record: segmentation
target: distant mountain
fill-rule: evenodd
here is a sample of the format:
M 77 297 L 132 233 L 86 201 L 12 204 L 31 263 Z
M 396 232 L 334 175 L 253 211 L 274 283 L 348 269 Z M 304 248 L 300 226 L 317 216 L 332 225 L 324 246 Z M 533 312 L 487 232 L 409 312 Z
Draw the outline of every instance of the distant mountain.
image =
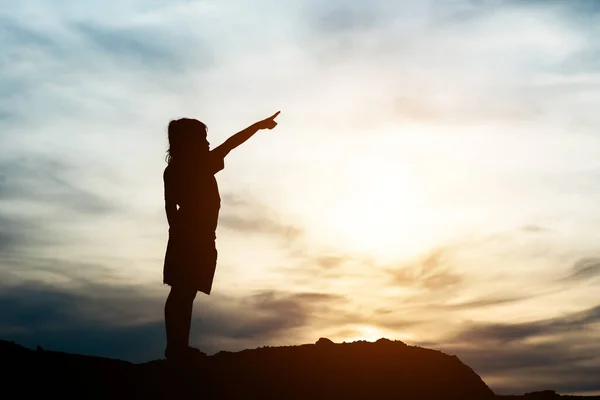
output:
M 364 341 L 338 344 L 322 338 L 315 344 L 280 347 L 266 347 L 238 352 L 221 352 L 211 356 L 202 356 L 186 367 L 176 367 L 162 360 L 136 364 L 118 360 L 48 351 L 38 348 L 36 352 L 11 342 L 0 341 L 0 363 L 3 393 L 11 393 L 11 398 L 31 398 L 35 396 L 90 399 L 175 399 L 179 398 L 202 399 L 412 399 L 458 400 L 510 398 L 541 399 L 563 398 L 551 392 L 532 393 L 525 396 L 496 396 L 474 371 L 455 357 L 436 351 L 407 345 L 402 342 L 381 339 L 374 343 Z

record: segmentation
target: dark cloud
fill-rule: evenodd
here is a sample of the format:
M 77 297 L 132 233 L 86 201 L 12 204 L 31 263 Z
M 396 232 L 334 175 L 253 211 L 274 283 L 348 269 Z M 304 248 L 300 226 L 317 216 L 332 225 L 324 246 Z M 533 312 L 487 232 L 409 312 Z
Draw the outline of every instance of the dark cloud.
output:
M 529 337 L 538 335 L 547 332 L 547 325 L 533 323 L 531 324 L 499 324 L 474 326 L 460 333 L 456 339 L 464 342 L 475 341 L 497 342 L 504 343 L 519 340 L 523 340 Z
M 580 338 L 558 337 L 551 343 L 518 343 L 497 347 L 485 346 L 474 344 L 468 347 L 456 347 L 446 346 L 441 348 L 444 352 L 455 354 L 464 362 L 485 378 L 489 376 L 505 378 L 496 385 L 491 385 L 492 390 L 499 394 L 521 394 L 525 392 L 546 389 L 552 389 L 563 394 L 587 391 L 600 391 L 600 384 L 597 378 L 600 374 L 600 359 L 597 355 L 600 349 L 595 343 L 592 335 L 584 340 Z
M 593 308 L 561 317 L 538 321 L 518 324 L 492 324 L 474 325 L 464 330 L 455 338 L 457 341 L 472 342 L 488 342 L 505 343 L 515 341 L 521 341 L 533 337 L 550 333 L 555 334 L 562 332 L 571 332 L 587 325 L 600 322 L 600 305 Z
M 160 312 L 160 305 L 142 292 L 141 288 L 132 287 L 97 285 L 90 283 L 64 288 L 47 284 L 27 282 L 0 288 L 0 307 L 3 311 L 0 317 L 0 333 L 3 339 L 14 340 L 25 345 L 32 346 L 38 344 L 49 349 L 138 360 L 145 355 L 158 355 L 159 339 L 164 328 L 156 321 L 130 324 L 123 323 L 129 318 L 134 321 L 142 316 L 147 316 L 148 310 L 142 312 L 144 308 Z
M 441 343 L 417 343 L 420 345 L 437 348 L 445 352 L 456 355 L 484 378 L 489 377 L 502 378 L 492 389 L 501 394 L 514 394 L 543 389 L 553 389 L 561 393 L 600 390 L 600 383 L 597 379 L 600 374 L 600 346 L 597 342 L 593 327 L 600 323 L 600 305 L 585 310 L 554 318 L 531 322 L 508 324 L 471 324 Z
M 135 361 L 141 361 L 162 357 L 164 342 L 163 306 L 168 287 L 160 294 L 154 289 L 116 283 L 108 284 L 93 283 L 92 279 L 81 278 L 64 287 L 36 282 L 22 282 L 0 287 L 0 337 L 30 346 L 40 345 L 48 349 L 120 358 Z M 293 340 L 293 330 L 310 324 L 310 320 L 317 311 L 327 309 L 329 303 L 344 302 L 343 297 L 322 293 L 296 293 L 280 291 L 261 291 L 243 299 L 220 296 L 214 304 L 201 295 L 196 301 L 196 313 L 193 320 L 192 341 L 206 351 L 213 352 L 232 344 L 238 351 L 245 345 L 263 346 L 273 340 Z
M 478 372 L 484 374 L 492 374 L 513 370 L 525 370 L 529 368 L 542 367 L 554 364 L 558 360 L 564 363 L 572 364 L 578 362 L 582 362 L 595 357 L 586 356 L 582 358 L 582 354 L 576 354 L 572 353 L 570 348 L 559 342 L 549 343 L 529 346 L 524 344 L 504 346 L 502 351 L 491 349 L 487 350 L 481 346 L 474 349 L 456 349 L 455 351 L 461 353 L 471 361 L 475 360 Z

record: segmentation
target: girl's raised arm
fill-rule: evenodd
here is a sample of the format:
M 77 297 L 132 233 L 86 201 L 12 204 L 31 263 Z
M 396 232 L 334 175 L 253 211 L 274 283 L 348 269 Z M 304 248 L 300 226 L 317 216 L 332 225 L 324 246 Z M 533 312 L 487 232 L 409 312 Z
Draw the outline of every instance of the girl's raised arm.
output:
M 247 128 L 233 135 L 222 144 L 213 150 L 211 150 L 224 158 L 229 152 L 243 143 L 255 134 L 258 130 L 265 129 L 272 129 L 278 124 L 273 120 L 279 115 L 280 110 L 271 116 L 263 120 L 257 122 L 251 125 Z

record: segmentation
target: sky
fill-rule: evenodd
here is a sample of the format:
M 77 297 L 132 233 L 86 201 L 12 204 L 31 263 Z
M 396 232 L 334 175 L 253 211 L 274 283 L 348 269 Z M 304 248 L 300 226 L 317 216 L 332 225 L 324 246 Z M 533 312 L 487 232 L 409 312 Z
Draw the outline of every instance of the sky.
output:
M 0 338 L 25 345 L 143 362 L 164 356 L 163 305 L 169 289 L 162 281 L 162 266 L 168 236 L 163 187 L 168 121 L 182 117 L 198 118 L 207 124 L 210 146 L 216 146 L 236 132 L 281 109 L 276 129 L 260 132 L 225 158 L 225 169 L 217 174 L 222 200 L 217 239 L 219 259 L 211 296 L 197 295 L 190 343 L 206 352 L 315 342 L 321 336 L 337 342 L 389 338 L 454 354 L 474 369 L 495 392 L 508 395 L 552 388 L 562 394 L 600 394 L 600 246 L 596 240 L 600 217 L 600 113 L 600 6 L 594 0 L 517 0 L 280 1 L 108 0 L 91 4 L 61 0 L 2 1 L 0 12 Z

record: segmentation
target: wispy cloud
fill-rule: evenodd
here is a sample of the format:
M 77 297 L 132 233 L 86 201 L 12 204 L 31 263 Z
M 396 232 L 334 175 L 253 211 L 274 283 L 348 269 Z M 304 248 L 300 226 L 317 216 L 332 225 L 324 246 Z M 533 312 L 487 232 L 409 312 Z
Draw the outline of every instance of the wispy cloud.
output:
M 36 155 L 31 154 L 26 157 L 0 160 L 0 171 L 2 171 L 2 180 L 0 184 L 0 201 L 12 205 L 16 215 L 19 210 L 18 204 L 37 204 L 40 208 L 47 207 L 55 207 L 60 209 L 55 211 L 86 216 L 91 215 L 106 214 L 118 209 L 120 205 L 107 198 L 101 193 L 94 193 L 90 188 L 80 187 L 84 182 L 77 179 L 76 166 L 71 164 L 66 160 L 48 157 L 44 154 Z M 70 174 L 73 178 L 69 179 Z
M 444 249 L 439 249 L 433 252 L 417 265 L 397 269 L 389 271 L 392 275 L 394 283 L 403 286 L 408 286 L 412 287 L 419 286 L 429 290 L 439 290 L 454 286 L 462 282 L 463 278 L 458 273 L 454 272 L 448 267 L 444 265 Z
M 517 296 L 509 297 L 511 296 L 501 297 L 491 297 L 491 296 L 468 301 L 466 301 L 455 303 L 450 303 L 442 305 L 441 308 L 458 310 L 475 309 L 481 308 L 498 306 L 512 303 L 516 303 L 533 298 L 534 296 Z
M 587 281 L 591 280 L 600 276 L 600 258 L 585 258 L 576 262 L 572 268 L 571 273 L 567 276 L 561 279 L 562 281 L 571 282 L 576 282 Z
M 231 214 L 225 214 L 220 219 L 220 223 L 223 227 L 237 231 L 241 233 L 270 235 L 288 241 L 292 241 L 300 237 L 303 233 L 301 229 L 293 225 L 289 225 L 273 217 L 266 215 L 246 215 L 246 216 Z

